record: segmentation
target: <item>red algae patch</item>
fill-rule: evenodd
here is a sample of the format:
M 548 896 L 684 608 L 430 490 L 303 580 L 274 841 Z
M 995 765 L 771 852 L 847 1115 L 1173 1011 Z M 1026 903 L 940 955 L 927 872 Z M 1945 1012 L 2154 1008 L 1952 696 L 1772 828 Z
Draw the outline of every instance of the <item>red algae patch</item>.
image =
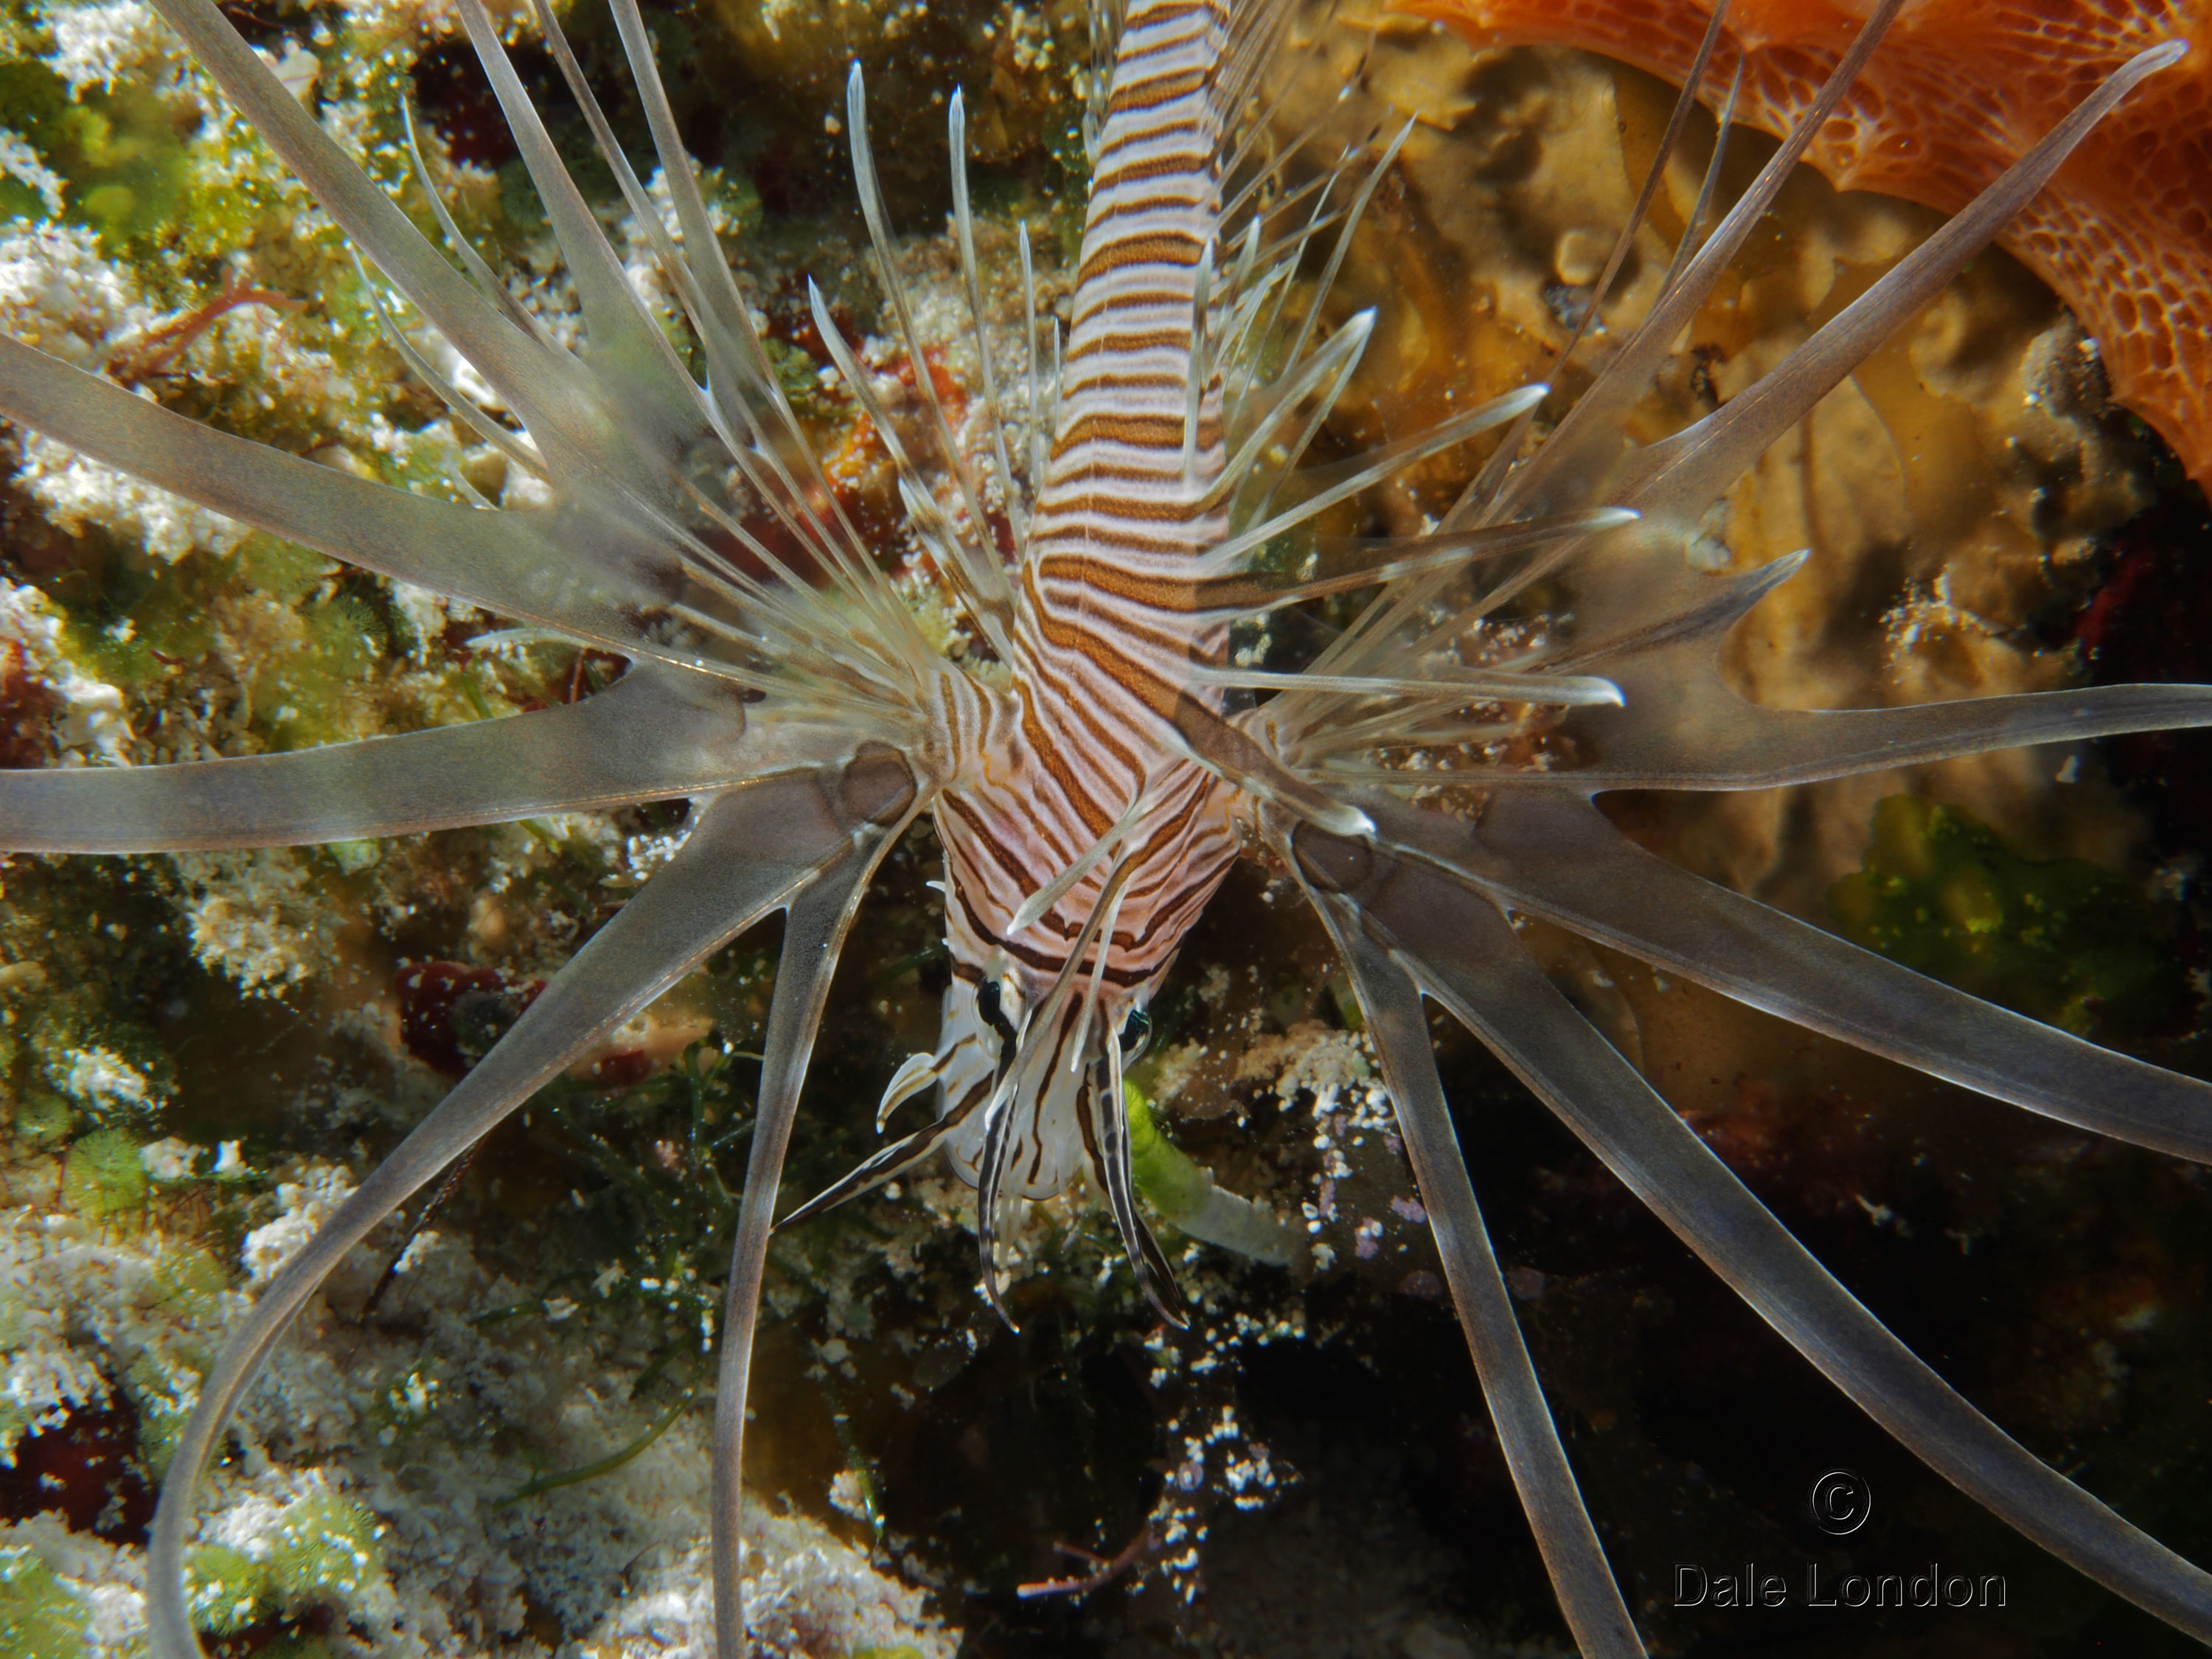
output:
M 2179 38 L 2192 47 L 2180 64 L 2150 78 L 2092 134 L 2049 187 L 2020 213 L 1999 240 L 2061 295 L 2099 343 L 2116 396 L 2158 428 L 2199 483 L 2212 483 L 2212 54 L 2203 4 L 2167 0 L 1923 0 L 1908 4 L 1806 157 L 1838 188 L 1883 191 L 1947 213 L 1959 210 L 2112 72 L 2141 50 Z M 1475 44 L 1568 45 L 1620 59 L 1680 84 L 1711 18 L 1700 0 L 1396 0 L 1395 9 L 1444 21 Z M 1785 133 L 1808 106 L 1863 20 L 1860 8 L 1815 0 L 1744 0 L 1732 7 L 1705 88 L 1707 103 L 1717 106 L 1740 61 L 1745 70 L 1738 118 L 1765 131 Z

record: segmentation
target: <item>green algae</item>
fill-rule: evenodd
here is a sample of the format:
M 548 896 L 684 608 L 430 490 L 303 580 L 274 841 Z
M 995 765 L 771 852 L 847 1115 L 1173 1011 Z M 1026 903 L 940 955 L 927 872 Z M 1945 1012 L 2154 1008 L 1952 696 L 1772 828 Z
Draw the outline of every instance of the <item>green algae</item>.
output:
M 104 91 L 81 88 L 74 94 L 62 77 L 41 62 L 21 59 L 0 64 L 0 125 L 21 137 L 58 180 L 64 217 L 94 229 L 109 252 L 155 236 L 173 220 L 189 190 L 190 152 L 179 133 L 173 106 L 145 88 L 123 83 Z M 21 220 L 39 217 L 55 205 L 38 186 L 19 177 L 0 177 L 0 215 Z
M 149 1184 L 137 1139 L 119 1130 L 98 1130 L 79 1139 L 70 1146 L 65 1167 L 63 1197 L 68 1206 L 88 1219 L 105 1219 L 143 1208 Z
M 227 1545 L 201 1544 L 188 1553 L 185 1569 L 187 1604 L 197 1628 L 212 1636 L 234 1633 L 270 1618 L 289 1619 L 318 1606 L 346 1603 L 372 1587 L 384 1572 L 376 1520 L 368 1509 L 326 1492 L 315 1492 L 283 1507 L 251 1551 Z
M 1124 1099 L 1128 1133 L 1132 1177 L 1137 1189 L 1164 1218 L 1176 1224 L 1194 1212 L 1214 1188 L 1212 1174 L 1170 1141 L 1161 1131 L 1147 1096 L 1133 1082 L 1124 1082 Z
M 64 1098 L 50 1091 L 40 1090 L 25 1092 L 15 1108 L 12 1126 L 16 1134 L 33 1146 L 42 1146 L 66 1139 L 75 1122 L 75 1112 Z
M 0 1546 L 0 1651 L 12 1659 L 79 1659 L 88 1642 L 88 1610 L 81 1600 L 64 1588 L 28 1546 Z
M 1878 803 L 1863 868 L 1836 883 L 1826 896 L 1830 914 L 1846 939 L 1919 971 L 2074 1033 L 2154 1030 L 2171 1024 L 2189 1005 L 2189 980 L 2172 953 L 2172 920 L 2148 902 L 2136 883 L 2081 860 L 2030 860 L 2008 845 L 1994 830 L 1963 811 L 1919 797 L 1899 795 Z

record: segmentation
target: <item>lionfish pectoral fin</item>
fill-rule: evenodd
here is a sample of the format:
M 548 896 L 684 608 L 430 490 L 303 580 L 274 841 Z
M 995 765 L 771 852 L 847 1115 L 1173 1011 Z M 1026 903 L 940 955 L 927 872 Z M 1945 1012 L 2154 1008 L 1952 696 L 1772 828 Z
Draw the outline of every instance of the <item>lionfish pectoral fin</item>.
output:
M 2212 1576 L 2166 1548 L 2013 1441 L 1919 1359 L 1816 1260 L 1563 995 L 1521 945 L 1493 893 L 1484 893 L 1425 856 L 1397 858 L 1378 869 L 1369 847 L 1327 847 L 1301 833 L 1302 873 L 1327 881 L 1353 879 L 1357 892 L 1328 894 L 1328 902 L 1410 963 L 1414 979 L 1504 1062 L 1650 1208 L 1786 1340 L 1863 1409 L 1933 1469 L 2054 1555 L 2199 1639 L 2212 1639 Z M 1617 866 L 1592 872 L 1619 902 L 1627 883 L 1651 878 L 1639 851 L 1635 874 Z M 1580 866 L 1590 848 L 1574 840 L 1558 848 L 1559 860 Z M 1670 908 L 1682 896 L 1662 890 L 1651 903 Z M 1761 911 L 1765 926 L 1791 925 L 1771 911 Z M 1909 1025 L 1910 1010 L 1893 1005 L 1892 1017 Z
M 1585 719 L 1593 741 L 1590 763 L 1545 781 L 1578 792 L 1628 787 L 1735 791 L 1813 782 L 2033 744 L 2081 742 L 2123 733 L 2212 726 L 2212 686 L 2173 684 L 2120 684 L 2018 693 L 1875 709 L 1801 709 L 1750 703 L 1724 683 L 1708 641 L 1688 641 L 1607 666 L 1625 695 L 1622 708 Z
M 629 656 L 670 659 L 689 668 L 703 664 L 651 638 L 632 618 L 657 598 L 615 571 L 597 571 L 548 535 L 544 514 L 485 511 L 412 494 L 202 425 L 8 337 L 0 335 L 0 416 L 204 506 L 366 569 L 596 643 Z
M 155 1650 L 167 1659 L 188 1659 L 197 1652 L 182 1573 L 198 1482 L 235 1407 L 288 1325 L 348 1252 L 410 1196 L 575 1061 L 728 941 L 851 857 L 854 835 L 882 817 L 902 822 L 919 796 L 912 778 L 865 762 L 734 788 L 702 803 L 683 848 L 576 955 L 477 1066 L 362 1184 L 270 1282 L 209 1372 L 164 1479 L 149 1547 L 148 1614 Z M 756 1158 L 765 1131 L 756 1129 Z
M 138 767 L 77 767 L 0 771 L 0 848 L 9 851 L 117 853 L 298 845 L 385 836 L 708 793 L 751 781 L 763 763 L 733 718 L 738 706 L 697 695 L 695 676 L 665 677 L 655 668 L 635 668 L 616 684 L 579 702 L 499 719 L 279 753 Z
M 1584 799 L 1549 791 L 1515 791 L 1494 799 L 1474 848 L 1463 826 L 1421 849 L 1425 856 L 1512 905 L 1804 1027 L 2059 1121 L 2203 1164 L 2212 1164 L 2212 1085 L 2148 1064 L 1974 997 L 1682 870 L 1634 844 Z
M 1454 1130 L 1436 1066 L 1419 989 L 1395 954 L 1362 927 L 1364 891 L 1388 882 L 1395 860 L 1370 844 L 1289 830 L 1276 819 L 1272 836 L 1329 930 L 1351 974 L 1385 1078 L 1443 1265 L 1499 1441 L 1565 1616 L 1583 1656 L 1638 1659 L 1645 1651 L 1599 1543 L 1519 1330 Z M 1370 877 L 1361 891 L 1346 891 L 1340 878 L 1345 863 Z M 1316 861 L 1305 855 L 1315 842 L 1336 857 Z
M 752 1136 L 725 1297 L 715 1402 L 711 1559 L 719 1659 L 742 1659 L 752 1650 L 745 1628 L 742 1574 L 742 1469 L 746 1399 L 768 1248 L 784 1160 L 800 1094 L 842 946 L 879 862 L 923 803 L 921 792 L 908 789 L 902 799 L 880 799 L 848 822 L 807 886 L 791 896 L 768 1021 Z

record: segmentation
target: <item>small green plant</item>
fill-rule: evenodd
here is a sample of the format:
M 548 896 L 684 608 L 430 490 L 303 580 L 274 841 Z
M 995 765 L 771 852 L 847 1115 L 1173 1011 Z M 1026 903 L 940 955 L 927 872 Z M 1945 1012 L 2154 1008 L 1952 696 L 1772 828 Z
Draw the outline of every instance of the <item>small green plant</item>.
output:
M 27 1546 L 0 1546 L 0 1652 L 14 1659 L 78 1659 L 88 1644 L 88 1610 Z
M 68 1206 L 88 1219 L 103 1219 L 143 1207 L 149 1181 L 136 1139 L 120 1130 L 99 1130 L 78 1139 L 68 1150 L 63 1191 Z
M 383 1571 L 374 1517 L 364 1508 L 328 1492 L 314 1492 L 284 1508 L 253 1549 L 206 1544 L 192 1549 L 186 1564 L 186 1601 L 197 1628 L 210 1635 L 228 1635 L 272 1617 L 289 1620 L 319 1606 L 345 1603 L 357 1597 Z

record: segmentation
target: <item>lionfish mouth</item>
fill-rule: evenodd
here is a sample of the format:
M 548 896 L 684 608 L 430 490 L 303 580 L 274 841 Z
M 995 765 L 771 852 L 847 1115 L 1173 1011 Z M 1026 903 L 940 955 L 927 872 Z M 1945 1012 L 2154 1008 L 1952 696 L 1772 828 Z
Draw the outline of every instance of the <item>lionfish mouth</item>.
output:
M 1849 1043 L 2071 1126 L 2212 1163 L 2212 1086 L 2135 1061 L 1924 978 L 1644 852 L 1593 805 L 1603 790 L 1756 790 L 2057 740 L 2212 723 L 2212 687 L 2116 686 L 1848 712 L 1765 708 L 1736 699 L 1717 667 L 1729 629 L 1804 560 L 1722 576 L 1686 556 L 1698 523 L 1747 467 L 1971 259 L 2128 92 L 2181 57 L 2179 43 L 2140 52 L 1978 198 L 1751 384 L 1670 437 L 1632 443 L 1632 415 L 1903 3 L 1880 4 L 1778 150 L 1724 212 L 1721 147 L 1646 315 L 1621 324 L 1574 406 L 1542 430 L 1548 387 L 1523 386 L 1333 467 L 1302 465 L 1375 328 L 1371 313 L 1324 330 L 1325 303 L 1363 213 L 1413 128 L 1333 161 L 1271 136 L 1269 81 L 1289 47 L 1287 0 L 1141 0 L 1102 6 L 1085 130 L 1092 192 L 1065 346 L 1020 234 L 1022 328 L 1013 350 L 989 337 L 967 197 L 963 102 L 951 99 L 957 264 L 982 385 L 981 453 L 952 427 L 892 240 L 856 67 L 845 118 L 860 204 L 916 395 L 892 410 L 816 291 L 821 344 L 892 459 L 910 532 L 999 679 L 941 656 L 836 496 L 726 259 L 633 0 L 611 2 L 662 175 L 641 180 L 548 5 L 537 18 L 684 326 L 664 330 L 564 164 L 479 0 L 458 4 L 567 263 L 585 343 L 573 351 L 466 241 L 422 169 L 441 249 L 354 161 L 211 0 L 154 0 L 210 76 L 470 374 L 449 376 L 395 326 L 393 347 L 451 414 L 535 484 L 521 506 L 381 483 L 216 431 L 18 341 L 0 338 L 0 415 L 164 489 L 354 565 L 628 659 L 627 676 L 575 704 L 353 744 L 178 764 L 0 771 L 0 846 L 27 852 L 156 852 L 348 841 L 683 796 L 694 803 L 685 841 L 271 1282 L 209 1373 L 171 1459 L 152 1535 L 149 1620 L 161 1659 L 197 1652 L 184 1569 L 198 1487 L 235 1407 L 289 1322 L 369 1231 L 614 1030 L 749 927 L 787 915 L 720 1340 L 713 1555 L 720 1652 L 746 1653 L 738 1518 L 748 1370 L 783 1160 L 835 964 L 877 866 L 907 826 L 988 774 L 1016 780 L 1009 811 L 975 833 L 1064 848 L 1095 840 L 1160 765 L 1190 766 L 1239 802 L 1209 844 L 1226 860 L 1241 817 L 1320 915 L 1351 975 L 1498 1438 L 1575 1640 L 1591 1656 L 1643 1652 L 1536 1377 L 1453 1133 L 1423 999 L 1474 1033 L 1677 1235 L 1848 1397 L 1943 1477 L 2061 1559 L 2185 1632 L 2212 1641 L 2212 1579 L 2030 1454 L 1913 1355 L 1820 1264 L 1543 974 L 1514 925 L 1532 915 Z M 975 1183 L 985 1293 L 1000 1300 L 1000 1207 L 1089 1164 L 1149 1295 L 1173 1315 L 1177 1292 L 1133 1194 L 1121 1046 L 1131 1006 L 1104 988 L 1133 859 L 1117 852 L 1057 973 L 1030 984 L 984 961 L 953 992 L 943 1048 L 902 1069 L 885 1104 L 935 1085 L 942 1112 L 796 1213 L 809 1216 L 944 1146 Z M 1486 431 L 1498 443 L 1454 501 L 1412 535 L 1324 542 L 1319 515 Z M 1231 629 L 1358 590 L 1372 597 L 1293 672 L 1225 650 Z M 1599 317 L 1725 33 L 1717 7 L 1649 181 L 1559 356 L 1575 354 Z M 1468 653 L 1474 626 L 1571 579 L 1575 628 L 1510 661 Z M 1405 756 L 1480 756 L 1479 817 L 1430 805 L 1435 777 Z M 1485 747 L 1529 708 L 1552 711 L 1574 763 Z M 1005 867 L 1032 898 L 1060 880 L 1053 857 L 1013 847 Z

